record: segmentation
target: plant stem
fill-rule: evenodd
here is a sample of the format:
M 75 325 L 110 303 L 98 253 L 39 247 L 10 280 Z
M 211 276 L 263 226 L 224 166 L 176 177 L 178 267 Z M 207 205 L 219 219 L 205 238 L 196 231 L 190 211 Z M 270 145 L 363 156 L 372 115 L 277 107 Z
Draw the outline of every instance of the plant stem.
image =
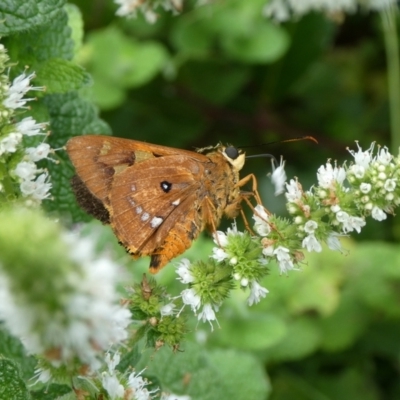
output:
M 386 53 L 387 65 L 389 106 L 390 112 L 391 146 L 391 152 L 397 153 L 400 146 L 400 77 L 399 54 L 399 49 L 397 36 L 396 17 L 397 7 L 391 7 L 383 10 L 381 14 Z

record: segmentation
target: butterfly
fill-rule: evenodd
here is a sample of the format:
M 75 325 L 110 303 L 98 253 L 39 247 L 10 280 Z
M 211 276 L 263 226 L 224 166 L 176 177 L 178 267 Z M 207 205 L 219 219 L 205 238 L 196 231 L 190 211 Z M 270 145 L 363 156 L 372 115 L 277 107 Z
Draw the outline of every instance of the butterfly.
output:
M 240 179 L 239 172 L 245 163 L 245 153 L 232 146 L 219 145 L 198 150 L 197 152 L 184 150 L 127 139 L 96 135 L 86 135 L 72 138 L 67 142 L 66 150 L 77 173 L 72 180 L 72 186 L 78 203 L 85 211 L 106 224 L 110 224 L 119 241 L 133 257 L 150 256 L 150 272 L 156 273 L 172 259 L 181 254 L 190 247 L 194 239 L 205 229 L 215 232 L 223 216 L 234 218 L 241 212 L 241 202 L 253 195 L 261 203 L 256 188 L 256 180 L 252 174 Z M 253 185 L 253 192 L 242 192 L 240 188 L 252 179 Z

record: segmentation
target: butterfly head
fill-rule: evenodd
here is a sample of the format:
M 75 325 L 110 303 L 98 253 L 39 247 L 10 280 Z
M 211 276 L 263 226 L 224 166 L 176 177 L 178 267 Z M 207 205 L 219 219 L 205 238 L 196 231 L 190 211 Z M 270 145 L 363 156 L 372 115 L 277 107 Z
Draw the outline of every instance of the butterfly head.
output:
M 236 147 L 230 145 L 228 146 L 221 146 L 220 151 L 222 154 L 234 168 L 238 171 L 242 169 L 245 161 L 245 153 L 243 153 L 241 149 L 237 149 Z

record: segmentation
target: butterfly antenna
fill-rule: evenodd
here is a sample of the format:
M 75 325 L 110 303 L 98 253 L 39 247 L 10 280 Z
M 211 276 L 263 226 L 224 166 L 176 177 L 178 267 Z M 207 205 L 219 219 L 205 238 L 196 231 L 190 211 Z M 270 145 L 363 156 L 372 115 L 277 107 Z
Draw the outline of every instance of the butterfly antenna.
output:
M 291 142 L 305 140 L 310 140 L 318 144 L 318 141 L 312 136 L 304 136 L 300 137 L 275 141 L 270 142 L 257 145 L 258 146 L 270 145 L 273 144 Z M 253 147 L 255 146 L 238 146 L 238 148 L 248 148 Z

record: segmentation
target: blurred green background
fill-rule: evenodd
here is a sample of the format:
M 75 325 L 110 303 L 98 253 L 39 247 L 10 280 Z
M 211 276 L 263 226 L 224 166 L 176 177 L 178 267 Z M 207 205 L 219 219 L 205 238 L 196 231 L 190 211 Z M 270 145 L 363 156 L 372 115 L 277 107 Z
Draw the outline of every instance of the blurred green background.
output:
M 76 4 L 83 14 L 85 39 L 76 60 L 92 74 L 94 84 L 86 93 L 100 108 L 102 118 L 110 124 L 114 135 L 169 146 L 191 149 L 226 142 L 239 146 L 255 146 L 246 150 L 248 154 L 269 153 L 286 158 L 288 178 L 297 176 L 306 189 L 316 181 L 316 169 L 329 158 L 340 163 L 350 158 L 345 147 L 355 148 L 356 139 L 364 149 L 373 141 L 390 146 L 393 141 L 390 130 L 385 48 L 380 15 L 376 13 L 328 16 L 314 13 L 292 22 L 280 25 L 266 19 L 260 14 L 265 0 L 236 0 L 216 1 L 204 7 L 196 7 L 189 0 L 180 15 L 174 16 L 159 9 L 159 19 L 151 26 L 140 16 L 136 19 L 116 18 L 116 6 L 107 0 L 87 1 L 75 0 Z M 243 364 L 242 374 L 250 380 L 256 377 L 261 389 L 250 398 L 334 400 L 361 399 L 400 399 L 400 253 L 398 248 L 399 218 L 391 217 L 382 223 L 369 221 L 362 234 L 344 241 L 345 252 L 341 254 L 326 250 L 321 254 L 312 254 L 300 271 L 281 278 L 274 270 L 264 284 L 271 292 L 262 303 L 250 309 L 245 305 L 245 295 L 239 290 L 223 308 L 218 317 L 221 328 L 210 333 L 207 325 L 193 325 L 193 342 L 200 339 L 212 356 L 224 349 L 249 356 L 259 365 L 257 371 Z M 259 177 L 259 188 L 264 202 L 272 211 L 285 215 L 284 198 L 274 198 L 266 175 L 270 170 L 269 164 L 262 160 L 248 160 L 242 175 L 253 172 Z M 201 238 L 185 256 L 202 257 L 212 245 L 209 239 Z M 148 371 L 166 363 L 165 368 L 173 367 L 168 355 L 160 352 L 153 356 Z M 313 135 L 320 144 L 307 141 L 259 146 L 264 143 L 304 136 Z M 157 278 L 163 284 L 176 287 L 173 267 L 167 267 Z M 127 261 L 138 278 L 147 268 L 147 261 L 136 263 Z M 184 392 L 184 384 L 175 383 L 176 392 Z M 115 240 L 107 230 L 107 244 Z M 237 393 L 232 398 L 247 398 Z M 191 354 L 188 340 L 186 354 Z

